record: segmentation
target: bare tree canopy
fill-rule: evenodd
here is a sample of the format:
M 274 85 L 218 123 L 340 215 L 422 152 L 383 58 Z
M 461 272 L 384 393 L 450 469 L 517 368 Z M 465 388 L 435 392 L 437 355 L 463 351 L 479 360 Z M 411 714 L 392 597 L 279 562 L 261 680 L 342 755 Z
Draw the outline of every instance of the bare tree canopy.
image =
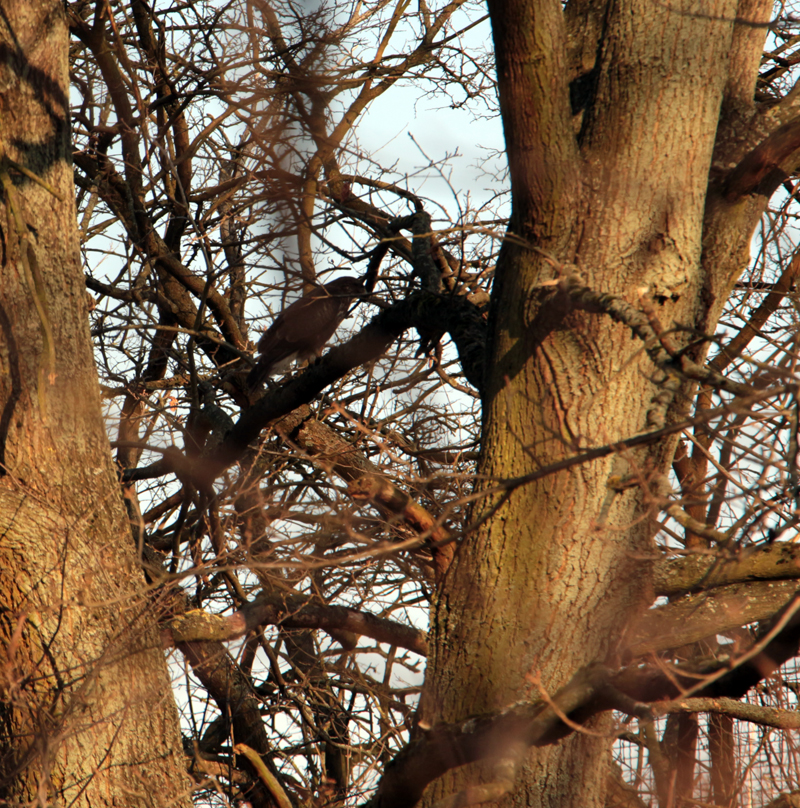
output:
M 0 804 L 89 806 L 436 807 L 487 805 L 575 808 L 790 806 L 800 801 L 798 722 L 800 631 L 799 325 L 800 6 L 763 0 L 517 0 L 347 3 L 333 0 L 0 0 Z

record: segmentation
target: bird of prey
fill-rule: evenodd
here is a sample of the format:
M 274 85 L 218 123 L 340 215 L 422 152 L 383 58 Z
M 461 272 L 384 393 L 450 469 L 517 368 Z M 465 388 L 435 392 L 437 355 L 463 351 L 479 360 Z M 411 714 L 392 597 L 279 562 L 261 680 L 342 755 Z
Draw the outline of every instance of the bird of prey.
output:
M 318 356 L 345 316 L 352 300 L 365 292 L 361 279 L 345 275 L 311 291 L 290 305 L 281 312 L 262 336 L 258 344 L 259 359 L 248 375 L 247 384 L 251 392 L 257 389 L 272 375 L 285 371 L 294 360 L 301 361 Z

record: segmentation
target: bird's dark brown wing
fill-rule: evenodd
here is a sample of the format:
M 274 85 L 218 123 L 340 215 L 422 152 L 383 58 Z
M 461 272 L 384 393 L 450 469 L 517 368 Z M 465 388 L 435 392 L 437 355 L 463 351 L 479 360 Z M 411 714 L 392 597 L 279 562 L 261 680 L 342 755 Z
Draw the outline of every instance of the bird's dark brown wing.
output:
M 273 323 L 260 339 L 258 348 L 261 355 L 257 363 L 248 376 L 248 386 L 252 391 L 262 384 L 270 375 L 283 369 L 296 359 L 303 360 L 319 355 L 345 315 L 354 296 L 363 290 L 358 279 L 346 277 L 337 279 L 294 302 L 280 313 Z
M 327 296 L 307 296 L 289 306 L 276 321 L 273 327 L 266 332 L 258 346 L 262 354 L 294 353 L 307 354 L 315 352 L 315 348 L 322 348 L 333 334 L 340 321 L 341 299 Z

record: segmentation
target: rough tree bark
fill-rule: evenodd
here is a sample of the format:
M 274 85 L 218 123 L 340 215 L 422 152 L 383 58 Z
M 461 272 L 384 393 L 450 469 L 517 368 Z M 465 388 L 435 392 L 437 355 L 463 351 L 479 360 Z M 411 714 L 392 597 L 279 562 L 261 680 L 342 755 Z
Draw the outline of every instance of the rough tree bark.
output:
M 102 419 L 98 385 L 89 338 L 86 297 L 78 246 L 68 118 L 68 35 L 61 0 L 1 0 L 0 5 L 0 337 L 0 657 L 0 800 L 9 804 L 120 806 L 191 805 L 190 793 L 168 673 L 116 480 Z
M 676 350 L 685 349 L 696 334 L 713 333 L 723 300 L 748 258 L 749 239 L 770 189 L 749 198 L 725 185 L 725 176 L 759 140 L 754 134 L 765 121 L 752 100 L 771 2 L 763 0 L 661 3 L 637 0 L 605 4 L 596 48 L 584 42 L 597 4 L 572 0 L 563 11 L 559 0 L 490 0 L 499 90 L 512 187 L 513 210 L 509 232 L 496 269 L 485 391 L 482 473 L 490 485 L 557 461 L 579 448 L 602 444 L 682 418 L 694 387 L 677 373 L 658 371 L 643 352 L 643 344 L 596 306 L 581 306 L 563 290 L 570 275 L 597 292 L 613 294 L 640 308 L 644 292 L 665 330 L 678 323 L 689 328 L 667 336 Z M 567 470 L 516 490 L 510 498 L 488 497 L 473 514 L 484 519 L 477 532 L 458 548 L 435 611 L 423 718 L 429 723 L 499 709 L 544 689 L 551 694 L 587 662 L 614 662 L 626 623 L 652 602 L 651 564 L 654 512 L 641 483 L 668 473 L 676 443 L 669 440 Z M 606 796 L 610 744 L 600 720 L 591 726 L 600 734 L 576 733 L 563 743 L 526 753 L 523 776 L 503 805 L 602 807 Z M 438 798 L 476 780 L 474 770 L 447 778 L 430 791 Z M 596 62 L 572 70 L 571 29 Z M 586 96 L 582 118 L 572 119 L 570 81 L 580 78 Z M 708 342 L 689 350 L 694 361 L 703 359 Z

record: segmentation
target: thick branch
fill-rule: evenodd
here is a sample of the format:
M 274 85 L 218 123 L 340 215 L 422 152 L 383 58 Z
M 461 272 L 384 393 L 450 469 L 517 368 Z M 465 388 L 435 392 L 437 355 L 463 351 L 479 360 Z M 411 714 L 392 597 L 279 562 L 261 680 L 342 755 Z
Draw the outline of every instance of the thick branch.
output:
M 726 185 L 726 198 L 731 202 L 757 191 L 763 182 L 768 181 L 770 186 L 779 184 L 786 174 L 784 163 L 800 148 L 800 119 L 795 118 L 779 128 L 743 158 L 729 176 Z
M 572 681 L 552 697 L 550 706 L 543 702 L 516 704 L 499 713 L 472 717 L 462 722 L 451 724 L 439 724 L 398 754 L 387 766 L 376 793 L 364 808 L 410 808 L 418 802 L 426 786 L 449 770 L 480 760 L 502 755 L 504 749 L 516 744 L 543 746 L 554 742 L 572 731 L 561 722 L 560 714 L 570 715 L 594 699 L 602 688 L 605 673 L 602 669 L 590 667 L 579 672 Z M 604 700 L 605 708 L 612 706 Z
M 423 656 L 428 654 L 427 636 L 423 631 L 346 607 L 325 605 L 298 595 L 273 595 L 262 592 L 255 599 L 230 615 L 214 615 L 195 609 L 171 620 L 167 625 L 171 636 L 165 636 L 166 644 L 202 641 L 231 641 L 265 625 L 278 625 L 290 629 L 318 629 L 337 632 L 346 631 L 369 637 L 378 641 L 410 650 Z
M 635 630 L 628 650 L 635 656 L 680 647 L 747 624 L 771 618 L 791 600 L 797 591 L 798 584 L 794 581 L 756 582 L 719 587 L 711 591 L 685 597 L 661 607 L 645 612 Z
M 259 754 L 263 763 L 276 778 L 281 778 L 270 758 L 270 748 L 265 726 L 260 710 L 260 703 L 252 688 L 251 684 L 240 669 L 234 665 L 223 646 L 217 643 L 197 642 L 186 642 L 181 644 L 180 649 L 190 664 L 193 672 L 215 701 L 223 716 L 230 716 L 232 734 L 238 743 L 244 743 Z M 252 777 L 253 788 L 247 795 L 256 808 L 273 808 L 274 803 L 269 792 L 258 779 L 258 769 L 244 757 L 241 765 Z
M 743 551 L 728 558 L 719 556 L 694 554 L 657 562 L 654 569 L 654 584 L 656 596 L 671 596 L 702 588 L 704 590 L 733 583 L 757 580 L 800 579 L 800 546 L 788 543 L 777 543 L 768 547 Z

